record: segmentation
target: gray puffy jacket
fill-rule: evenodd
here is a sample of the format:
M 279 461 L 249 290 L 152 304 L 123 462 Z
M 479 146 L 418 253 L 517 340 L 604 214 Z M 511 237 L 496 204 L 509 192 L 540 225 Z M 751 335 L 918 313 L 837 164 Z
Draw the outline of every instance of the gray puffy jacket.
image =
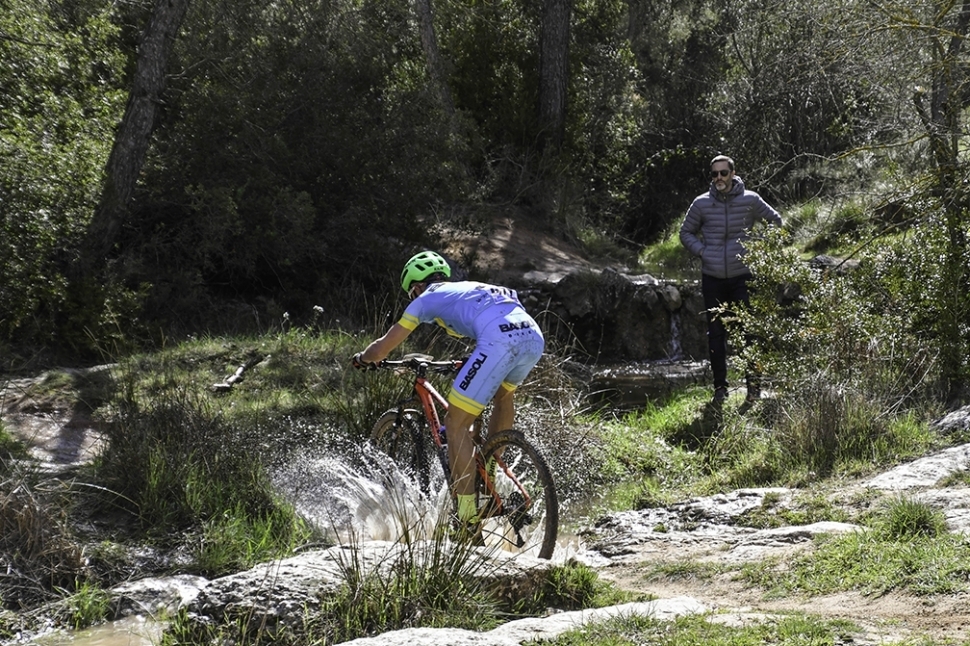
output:
M 741 242 L 749 237 L 749 232 L 758 220 L 762 220 L 781 227 L 782 221 L 780 214 L 763 200 L 756 192 L 745 190 L 743 180 L 735 176 L 730 192 L 722 196 L 712 184 L 709 192 L 695 198 L 688 210 L 680 231 L 680 240 L 690 253 L 702 259 L 702 273 L 719 278 L 730 278 L 747 274 L 749 270 L 742 260 L 745 250 Z

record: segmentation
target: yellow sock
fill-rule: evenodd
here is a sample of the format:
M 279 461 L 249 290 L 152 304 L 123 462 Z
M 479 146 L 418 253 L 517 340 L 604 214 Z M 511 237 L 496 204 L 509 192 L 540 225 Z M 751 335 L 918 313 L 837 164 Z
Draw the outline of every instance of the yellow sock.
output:
M 477 494 L 457 494 L 458 506 L 458 516 L 459 520 L 469 523 L 475 523 L 479 520 L 477 516 L 478 511 L 477 498 Z

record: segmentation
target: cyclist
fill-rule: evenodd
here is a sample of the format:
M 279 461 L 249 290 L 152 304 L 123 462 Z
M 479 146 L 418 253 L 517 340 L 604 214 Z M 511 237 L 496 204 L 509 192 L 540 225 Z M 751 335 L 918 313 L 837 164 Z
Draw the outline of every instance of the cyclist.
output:
M 369 344 L 365 350 L 354 355 L 352 363 L 355 368 L 366 369 L 379 362 L 404 341 L 420 323 L 435 322 L 453 336 L 468 338 L 476 342 L 475 348 L 458 373 L 448 397 L 449 407 L 442 423 L 447 432 L 453 491 L 457 498 L 459 520 L 465 530 L 474 533 L 479 522 L 474 475 L 474 446 L 470 427 L 491 400 L 493 406 L 488 425 L 488 435 L 512 428 L 514 417 L 514 393 L 540 359 L 544 349 L 544 338 L 536 323 L 519 302 L 516 291 L 505 287 L 472 281 L 449 282 L 451 270 L 446 260 L 436 252 L 424 251 L 415 255 L 405 264 L 401 277 L 401 286 L 411 300 L 400 319 L 381 337 Z

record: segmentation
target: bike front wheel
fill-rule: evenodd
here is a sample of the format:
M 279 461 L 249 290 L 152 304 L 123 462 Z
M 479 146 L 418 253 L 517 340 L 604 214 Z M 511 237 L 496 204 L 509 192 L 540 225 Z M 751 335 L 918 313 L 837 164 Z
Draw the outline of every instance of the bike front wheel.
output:
M 416 483 L 422 493 L 430 495 L 432 470 L 438 460 L 437 449 L 429 434 L 427 420 L 420 411 L 413 409 L 391 409 L 382 414 L 372 429 L 371 438 L 373 444 L 391 458 L 410 480 Z
M 490 437 L 481 448 L 478 479 L 480 500 L 482 504 L 482 535 L 487 545 L 497 545 L 506 550 L 533 554 L 546 559 L 551 558 L 556 546 L 559 518 L 558 497 L 553 478 L 545 460 L 539 452 L 519 431 L 507 430 Z M 493 458 L 495 462 L 494 475 L 488 465 Z

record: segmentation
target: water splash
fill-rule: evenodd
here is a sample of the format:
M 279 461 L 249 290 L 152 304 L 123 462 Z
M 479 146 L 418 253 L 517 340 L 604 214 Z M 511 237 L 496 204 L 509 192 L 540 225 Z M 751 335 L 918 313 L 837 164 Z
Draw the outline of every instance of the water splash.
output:
M 448 525 L 451 505 L 448 487 L 441 472 L 433 472 L 430 496 L 421 491 L 419 485 L 392 460 L 377 449 L 365 445 L 349 451 L 343 450 L 323 455 L 298 454 L 273 475 L 274 484 L 304 518 L 310 522 L 330 541 L 346 544 L 368 541 L 408 541 L 434 539 L 438 528 Z M 577 536 L 561 535 L 554 556 L 555 561 L 562 563 L 584 548 Z
M 316 456 L 312 455 L 297 455 L 274 475 L 274 484 L 306 519 L 317 527 L 327 539 L 342 543 L 363 540 L 398 541 L 406 534 L 413 539 L 432 538 L 435 528 L 444 518 L 449 507 L 448 492 L 442 473 L 432 480 L 432 496 L 425 495 L 416 483 L 389 458 L 375 449 L 361 448 L 352 454 Z

